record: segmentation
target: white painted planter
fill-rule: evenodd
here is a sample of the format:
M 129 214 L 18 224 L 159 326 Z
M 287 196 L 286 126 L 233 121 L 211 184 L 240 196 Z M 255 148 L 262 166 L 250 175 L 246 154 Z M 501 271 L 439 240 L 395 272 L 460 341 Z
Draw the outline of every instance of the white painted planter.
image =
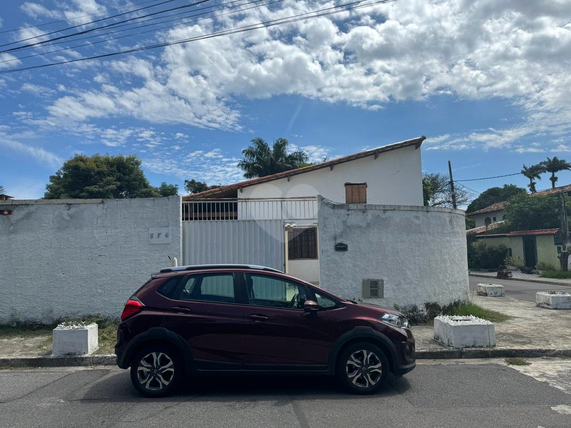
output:
M 73 355 L 83 355 L 93 353 L 98 347 L 98 327 L 96 322 L 85 326 L 66 326 L 60 325 L 53 330 L 52 356 Z
M 561 292 L 552 293 L 546 292 L 536 292 L 536 302 L 537 306 L 550 309 L 571 309 L 571 293 Z
M 504 286 L 499 284 L 485 283 L 478 283 L 477 286 L 477 294 L 479 295 L 491 297 L 504 297 L 505 293 Z
M 492 347 L 496 346 L 495 335 L 495 327 L 491 322 L 472 316 L 439 316 L 434 319 L 434 339 L 439 342 L 447 346 L 455 348 Z

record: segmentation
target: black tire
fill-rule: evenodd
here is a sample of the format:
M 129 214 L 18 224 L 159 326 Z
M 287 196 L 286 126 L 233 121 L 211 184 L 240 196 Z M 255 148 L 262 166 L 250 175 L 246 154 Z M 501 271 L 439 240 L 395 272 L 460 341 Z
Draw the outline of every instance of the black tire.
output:
M 337 375 L 342 385 L 349 391 L 356 394 L 372 394 L 380 390 L 387 383 L 390 368 L 388 359 L 385 354 L 379 347 L 367 342 L 359 342 L 350 345 L 342 351 L 338 359 L 337 370 Z
M 131 380 L 135 388 L 143 395 L 147 397 L 161 397 L 169 395 L 178 387 L 183 376 L 184 369 L 182 359 L 179 352 L 171 347 L 160 344 L 148 346 L 138 353 L 132 361 L 131 366 Z

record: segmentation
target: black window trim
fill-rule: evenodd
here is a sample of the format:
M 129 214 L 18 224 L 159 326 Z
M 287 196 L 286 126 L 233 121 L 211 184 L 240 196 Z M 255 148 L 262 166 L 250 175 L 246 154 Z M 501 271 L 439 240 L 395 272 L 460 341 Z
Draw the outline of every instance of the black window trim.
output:
M 304 284 L 294 280 L 288 277 L 284 277 L 276 275 L 268 275 L 264 273 L 258 272 L 244 272 L 244 288 L 245 296 L 247 300 L 247 305 L 251 307 L 255 307 L 271 309 L 296 311 L 298 312 L 303 311 L 303 308 L 294 308 L 280 307 L 270 306 L 254 305 L 250 303 L 249 297 L 246 289 L 247 285 L 247 275 L 252 276 L 257 276 L 266 277 L 287 282 L 289 282 L 305 289 L 306 293 L 308 297 L 313 295 L 313 291 L 308 287 Z
M 235 305 L 244 305 L 241 298 L 239 279 L 237 277 L 238 272 L 204 272 L 202 273 L 198 273 L 186 275 L 181 275 L 181 278 L 183 278 L 177 286 L 176 297 L 170 298 L 171 300 L 175 300 L 178 302 L 186 302 L 205 303 L 212 304 Z M 191 277 L 216 276 L 221 276 L 223 275 L 232 275 L 233 280 L 234 296 L 234 302 L 220 302 L 207 300 L 187 299 L 182 299 L 182 290 L 184 286 Z M 160 294 L 168 299 L 170 297 Z

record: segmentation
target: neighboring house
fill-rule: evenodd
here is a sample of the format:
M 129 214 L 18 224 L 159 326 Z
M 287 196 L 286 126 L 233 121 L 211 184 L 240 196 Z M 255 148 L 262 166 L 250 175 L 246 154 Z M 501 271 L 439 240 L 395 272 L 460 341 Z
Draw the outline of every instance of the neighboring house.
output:
M 380 147 L 309 166 L 249 180 L 183 197 L 184 264 L 207 263 L 250 263 L 263 264 L 280 269 L 314 283 L 319 283 L 319 256 L 317 198 L 318 194 L 336 203 L 414 206 L 423 206 L 421 154 L 420 148 L 425 136 Z
M 487 246 L 496 246 L 503 245 L 508 248 L 508 256 L 512 257 L 515 265 L 535 268 L 538 263 L 546 264 L 558 269 L 560 265 L 558 256 L 562 250 L 560 237 L 558 233 L 560 229 L 555 228 L 551 229 L 546 229 L 519 231 L 515 231 L 503 233 L 483 233 L 475 235 L 477 240 L 483 240 Z
M 507 213 L 505 209 L 506 203 L 504 200 L 503 202 L 499 202 L 486 207 L 468 214 L 466 215 L 471 218 L 475 221 L 475 227 L 486 227 L 490 226 L 490 224 L 502 221 L 507 218 Z
M 4 207 L 0 206 L 0 215 L 10 215 L 12 212 L 12 210 Z M 12 199 L 13 199 L 13 197 L 6 194 L 0 194 L 0 205 L 2 201 L 8 201 Z

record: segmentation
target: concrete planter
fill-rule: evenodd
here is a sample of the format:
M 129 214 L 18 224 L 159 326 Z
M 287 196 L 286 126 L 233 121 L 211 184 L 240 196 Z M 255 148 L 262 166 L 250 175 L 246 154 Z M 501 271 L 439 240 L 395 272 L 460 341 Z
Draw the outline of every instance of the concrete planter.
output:
M 505 293 L 504 286 L 499 284 L 483 283 L 478 283 L 477 286 L 477 294 L 479 295 L 491 297 L 504 297 Z
M 492 347 L 496 346 L 495 335 L 495 327 L 491 322 L 472 316 L 439 316 L 434 319 L 434 339 L 446 346 L 457 348 Z
M 93 353 L 98 347 L 98 327 L 96 323 L 86 325 L 82 325 L 68 326 L 61 324 L 53 330 L 53 335 L 52 356 L 73 355 L 83 355 Z
M 561 292 L 536 292 L 536 302 L 537 306 L 550 309 L 571 309 L 571 293 Z

